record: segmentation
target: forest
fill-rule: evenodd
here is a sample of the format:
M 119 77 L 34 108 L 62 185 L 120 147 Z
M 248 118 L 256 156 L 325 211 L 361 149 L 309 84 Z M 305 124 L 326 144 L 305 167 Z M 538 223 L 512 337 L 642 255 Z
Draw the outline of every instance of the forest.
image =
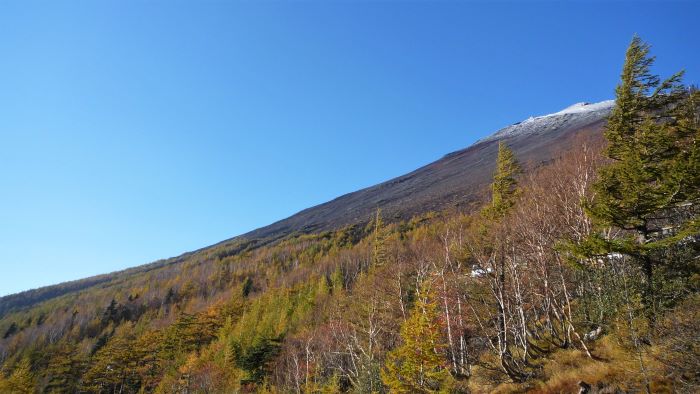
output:
M 296 234 L 263 246 L 237 239 L 181 257 L 176 264 L 163 263 L 118 274 L 115 280 L 79 283 L 28 307 L 19 300 L 0 314 L 0 393 L 216 393 L 249 392 L 274 393 L 421 393 L 700 392 L 700 91 L 682 82 L 682 72 L 663 78 L 652 73 L 654 61 L 649 45 L 636 36 L 627 50 L 614 107 L 601 137 L 581 139 L 553 162 L 528 167 L 501 141 L 490 191 L 480 210 L 431 212 L 401 222 L 384 219 L 380 209 L 362 224 L 314 234 Z

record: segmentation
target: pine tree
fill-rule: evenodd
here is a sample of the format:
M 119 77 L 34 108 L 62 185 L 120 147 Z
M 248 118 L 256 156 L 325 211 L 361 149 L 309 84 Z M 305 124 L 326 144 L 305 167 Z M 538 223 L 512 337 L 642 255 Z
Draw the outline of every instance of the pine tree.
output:
M 680 83 L 682 73 L 678 73 L 663 81 L 649 71 L 655 60 L 649 54 L 649 46 L 635 35 L 628 49 L 620 83 L 616 89 L 616 104 L 610 115 L 605 133 L 608 144 L 606 154 L 612 162 L 599 171 L 599 178 L 594 185 L 595 197 L 587 208 L 589 214 L 600 227 L 613 226 L 627 231 L 631 235 L 615 240 L 604 239 L 598 234 L 589 239 L 582 249 L 587 255 L 618 253 L 631 257 L 642 269 L 645 281 L 642 297 L 647 314 L 653 324 L 654 294 L 653 278 L 654 266 L 659 263 L 653 252 L 661 247 L 661 213 L 676 206 L 689 195 L 687 191 L 694 188 L 686 184 L 689 174 L 682 164 L 685 160 L 681 156 L 684 150 L 678 142 L 682 137 L 682 120 L 677 111 L 689 96 Z
M 45 389 L 46 392 L 55 393 L 73 393 L 78 391 L 78 384 L 81 375 L 84 371 L 84 361 L 69 343 L 59 343 L 52 352 L 48 364 L 44 373 L 48 380 Z
M 137 355 L 134 349 L 133 338 L 129 335 L 125 336 L 115 336 L 90 359 L 89 368 L 82 378 L 83 390 L 91 392 L 134 392 L 138 390 L 140 383 L 137 372 Z
M 340 265 L 338 265 L 331 276 L 331 289 L 333 294 L 339 294 L 344 288 L 344 275 Z
M 444 365 L 445 361 L 442 352 L 445 347 L 441 335 L 435 298 L 427 286 L 422 286 L 421 293 L 410 316 L 401 327 L 401 333 L 402 345 L 389 353 L 386 360 L 385 368 L 382 372 L 382 379 L 392 393 L 432 393 L 442 390 L 450 375 Z
M 323 274 L 318 280 L 317 286 L 315 290 L 315 294 L 313 294 L 311 302 L 313 302 L 320 297 L 323 297 L 331 294 L 332 290 L 332 284 L 330 279 L 331 278 Z
M 674 108 L 674 115 L 677 119 L 676 128 L 676 142 L 679 150 L 672 173 L 678 178 L 674 180 L 678 186 L 676 196 L 676 200 L 686 202 L 693 202 L 697 203 L 700 198 L 700 90 L 692 86 L 687 92 L 687 95 L 683 101 L 678 107 Z
M 517 193 L 517 183 L 515 178 L 520 173 L 520 167 L 512 151 L 503 141 L 499 141 L 497 160 L 492 186 L 492 200 L 490 205 L 484 209 L 484 215 L 491 219 L 498 220 L 505 216 L 509 210 L 513 207 Z
M 250 277 L 247 276 L 244 281 L 241 288 L 241 294 L 243 298 L 247 298 L 250 294 L 253 289 L 253 282 Z
M 495 298 L 497 329 L 498 356 L 503 370 L 514 380 L 521 379 L 521 374 L 512 364 L 512 357 L 509 347 L 506 324 L 507 319 L 506 312 L 503 306 L 506 292 L 506 267 L 507 229 L 501 226 L 503 220 L 514 206 L 519 192 L 516 178 L 521 170 L 513 152 L 504 142 L 500 140 L 498 151 L 496 169 L 493 177 L 492 190 L 492 203 L 484 209 L 482 213 L 486 220 L 483 232 L 486 237 L 486 243 L 491 251 L 493 268 L 492 292 Z
M 374 221 L 373 232 L 372 266 L 382 266 L 387 260 L 385 243 L 386 237 L 386 230 L 381 215 L 381 209 L 377 208 Z
M 29 359 L 25 357 L 19 361 L 19 363 L 15 366 L 13 371 L 8 378 L 4 379 L 0 373 L 0 392 L 14 393 L 19 394 L 28 394 L 36 392 L 35 387 L 35 376 L 31 369 L 31 365 Z
M 163 341 L 163 336 L 161 331 L 147 331 L 138 337 L 134 346 L 138 361 L 134 372 L 138 374 L 143 392 L 152 392 L 161 378 L 163 373 L 162 368 L 164 361 L 160 356 L 160 352 Z

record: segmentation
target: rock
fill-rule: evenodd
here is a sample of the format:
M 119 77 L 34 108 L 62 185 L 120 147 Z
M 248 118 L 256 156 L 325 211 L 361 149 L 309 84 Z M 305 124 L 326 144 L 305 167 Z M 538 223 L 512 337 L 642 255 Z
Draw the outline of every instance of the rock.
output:
M 602 333 L 602 327 L 598 326 L 595 330 L 591 331 L 584 335 L 584 341 L 594 341 L 598 339 Z
M 591 392 L 591 385 L 583 381 L 578 381 L 579 389 L 578 393 L 581 394 L 587 394 Z

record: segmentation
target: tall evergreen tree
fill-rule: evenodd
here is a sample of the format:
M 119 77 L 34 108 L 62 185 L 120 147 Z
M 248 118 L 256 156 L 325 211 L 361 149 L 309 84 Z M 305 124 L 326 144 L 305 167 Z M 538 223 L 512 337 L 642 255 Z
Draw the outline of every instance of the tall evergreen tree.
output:
M 491 281 L 492 291 L 494 295 L 496 308 L 498 354 L 502 368 L 513 380 L 520 379 L 520 374 L 512 365 L 512 357 L 509 347 L 506 324 L 507 317 L 504 307 L 504 297 L 506 293 L 506 252 L 508 239 L 507 234 L 507 229 L 500 225 L 515 204 L 518 193 L 517 182 L 516 178 L 520 172 L 521 168 L 512 151 L 503 141 L 499 141 L 496 169 L 493 177 L 491 202 L 482 212 L 483 216 L 487 219 L 484 233 L 488 233 L 487 239 L 488 247 L 491 251 L 493 266 L 493 280 Z
M 440 392 L 449 377 L 442 351 L 446 348 L 441 336 L 437 310 L 434 296 L 427 286 L 422 286 L 421 293 L 410 316 L 404 323 L 401 328 L 402 345 L 389 353 L 386 360 L 385 368 L 382 372 L 383 381 L 389 388 L 391 393 L 429 393 Z
M 48 379 L 48 382 L 44 390 L 51 393 L 73 393 L 79 390 L 80 375 L 84 372 L 84 360 L 69 343 L 59 343 L 51 353 L 48 363 L 44 372 Z
M 599 178 L 594 185 L 595 197 L 587 209 L 589 214 L 600 227 L 612 226 L 626 231 L 628 235 L 615 240 L 605 239 L 599 233 L 591 238 L 584 246 L 585 255 L 619 253 L 630 257 L 640 265 L 645 279 L 642 300 L 651 322 L 654 318 L 654 298 L 653 271 L 658 261 L 655 252 L 669 241 L 662 242 L 662 231 L 668 210 L 675 208 L 694 193 L 692 189 L 698 187 L 697 180 L 688 183 L 689 170 L 684 163 L 683 154 L 693 154 L 679 142 L 685 138 L 692 138 L 683 115 L 684 101 L 692 97 L 680 83 L 682 71 L 663 81 L 650 71 L 655 59 L 649 53 L 649 46 L 635 35 L 628 49 L 620 83 L 616 89 L 616 104 L 610 115 L 605 133 L 608 144 L 606 154 L 611 162 L 599 171 Z
M 8 378 L 4 379 L 0 373 L 0 392 L 6 393 L 27 394 L 34 393 L 36 392 L 35 385 L 36 385 L 35 376 L 31 369 L 31 365 L 29 359 L 25 357 L 18 362 L 13 371 Z
M 517 184 L 516 177 L 520 171 L 520 167 L 513 152 L 503 141 L 499 141 L 496 169 L 494 174 L 492 186 L 492 197 L 491 204 L 485 208 L 484 215 L 491 219 L 498 220 L 505 216 L 510 209 L 514 205 L 517 194 Z
M 373 232 L 372 259 L 372 264 L 375 266 L 382 266 L 387 260 L 385 243 L 386 237 L 386 230 L 381 215 L 381 209 L 377 208 L 374 221 Z
M 676 177 L 675 181 L 678 185 L 675 200 L 698 204 L 700 198 L 700 91 L 696 87 L 692 87 L 687 90 L 687 94 L 681 104 L 675 108 L 673 114 L 677 121 L 675 125 L 676 131 L 676 143 L 679 150 L 672 173 Z

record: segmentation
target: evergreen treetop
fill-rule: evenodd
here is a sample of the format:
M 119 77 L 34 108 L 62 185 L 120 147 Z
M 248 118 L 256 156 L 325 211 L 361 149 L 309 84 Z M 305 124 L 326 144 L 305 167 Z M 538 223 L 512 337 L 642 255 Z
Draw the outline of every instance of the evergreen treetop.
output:
M 517 185 L 516 176 L 520 173 L 521 169 L 519 164 L 516 159 L 513 152 L 503 141 L 499 141 L 496 168 L 493 179 L 492 188 L 492 200 L 490 205 L 484 209 L 484 215 L 491 219 L 499 219 L 505 216 L 508 211 L 513 207 L 517 193 Z

